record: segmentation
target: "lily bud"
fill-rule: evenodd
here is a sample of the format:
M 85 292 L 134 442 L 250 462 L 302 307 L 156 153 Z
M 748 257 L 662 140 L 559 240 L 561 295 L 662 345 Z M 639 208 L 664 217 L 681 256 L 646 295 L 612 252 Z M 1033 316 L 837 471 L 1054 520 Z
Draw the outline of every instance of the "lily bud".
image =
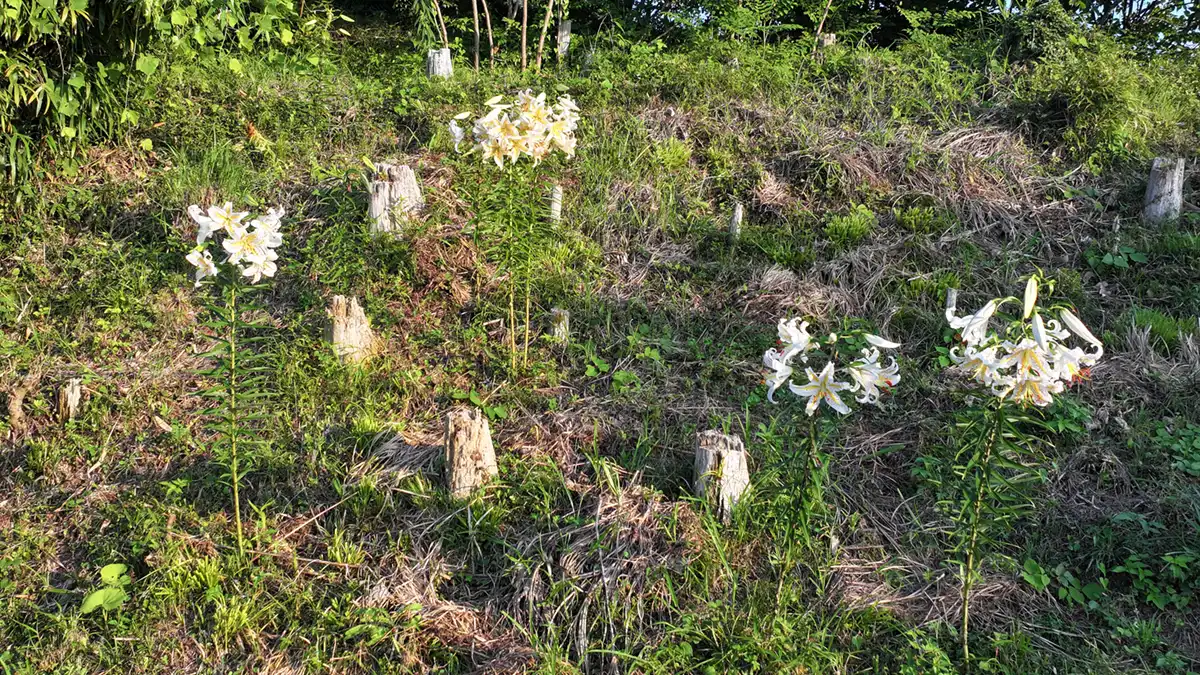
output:
M 1030 277 L 1027 283 L 1024 294 L 1024 318 L 1028 319 L 1031 315 L 1036 304 L 1038 293 L 1038 284 L 1036 275 Z

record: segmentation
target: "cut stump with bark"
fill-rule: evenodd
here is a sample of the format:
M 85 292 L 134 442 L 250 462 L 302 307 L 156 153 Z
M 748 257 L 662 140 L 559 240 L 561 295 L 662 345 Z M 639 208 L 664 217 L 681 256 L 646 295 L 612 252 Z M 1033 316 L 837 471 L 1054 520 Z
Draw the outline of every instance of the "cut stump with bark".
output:
M 64 424 L 77 416 L 80 410 L 82 401 L 82 380 L 78 378 L 71 378 L 58 390 L 57 401 L 57 408 L 59 420 Z
M 416 175 L 412 168 L 406 165 L 395 166 L 390 164 L 382 163 L 376 165 L 375 175 L 370 182 L 370 201 L 368 211 L 372 232 L 376 234 L 397 232 L 405 219 L 421 210 L 425 204 Z
M 696 438 L 694 491 L 697 496 L 707 501 L 718 513 L 723 522 L 730 522 L 733 509 L 750 483 L 747 460 L 743 442 L 740 437 L 710 430 L 698 433 Z
M 452 497 L 459 499 L 469 496 L 498 474 L 498 466 L 487 419 L 479 408 L 461 408 L 450 412 L 446 417 L 445 432 L 445 450 L 447 487 Z
M 427 77 L 431 79 L 436 78 L 448 79 L 452 77 L 453 71 L 451 50 L 448 48 L 434 48 L 428 50 L 426 65 L 426 71 Z
M 1153 161 L 1147 185 L 1142 216 L 1143 221 L 1152 225 L 1162 225 L 1177 221 L 1182 214 L 1183 192 L 1185 177 L 1185 160 L 1181 158 L 1157 158 Z
M 344 361 L 352 363 L 363 363 L 371 354 L 375 345 L 375 338 L 368 319 L 355 296 L 348 297 L 335 295 L 332 299 L 328 314 L 330 321 L 327 331 L 326 338 L 332 345 L 336 354 Z

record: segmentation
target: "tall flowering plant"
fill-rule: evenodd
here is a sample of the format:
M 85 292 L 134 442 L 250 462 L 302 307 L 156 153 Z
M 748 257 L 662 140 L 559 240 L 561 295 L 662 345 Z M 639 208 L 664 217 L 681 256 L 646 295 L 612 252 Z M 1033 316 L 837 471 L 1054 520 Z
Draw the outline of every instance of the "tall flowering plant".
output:
M 277 271 L 278 249 L 283 243 L 281 227 L 284 210 L 271 208 L 259 218 L 250 218 L 250 213 L 236 211 L 230 201 L 203 210 L 196 204 L 186 210 L 197 227 L 196 245 L 185 259 L 194 267 L 195 287 L 208 286 L 213 290 L 205 303 L 212 317 L 207 324 L 215 331 L 218 344 L 204 355 L 214 365 L 200 373 L 216 384 L 203 393 L 217 403 L 206 412 L 215 419 L 213 427 L 218 433 L 216 452 L 225 462 L 231 487 L 239 550 L 245 550 L 239 495 L 240 480 L 239 452 L 260 442 L 247 428 L 256 417 L 252 408 L 261 404 L 266 396 L 263 357 L 249 348 L 246 332 L 261 327 L 261 322 L 244 317 L 259 308 L 247 300 L 265 278 L 273 278 Z
M 509 284 L 508 330 L 511 364 L 515 370 L 517 362 L 515 293 L 523 275 L 525 290 L 525 359 L 527 363 L 530 339 L 530 281 L 532 260 L 547 247 L 562 240 L 545 227 L 545 221 L 533 206 L 542 201 L 534 195 L 542 190 L 539 171 L 544 171 L 548 160 L 559 155 L 566 159 L 574 158 L 577 146 L 576 132 L 580 121 L 579 108 L 570 96 L 560 96 L 555 103 L 548 103 L 546 94 L 524 90 L 510 100 L 498 95 L 487 101 L 482 114 L 463 112 L 450 121 L 447 127 L 456 152 L 478 158 L 487 169 L 493 165 L 500 175 L 479 181 L 468 189 L 481 224 L 475 232 L 494 235 L 498 241 L 488 241 L 488 248 L 501 252 L 503 271 Z
M 879 405 L 882 397 L 890 392 L 902 379 L 894 356 L 883 357 L 883 352 L 899 348 L 901 344 L 857 328 L 822 336 L 809 333 L 810 323 L 797 318 L 780 318 L 777 328 L 779 343 L 763 354 L 769 402 L 777 404 L 776 395 L 782 388 L 804 403 L 804 410 L 809 422 L 809 436 L 802 462 L 798 499 L 792 498 L 796 515 L 787 521 L 783 566 L 777 585 L 776 604 L 780 603 L 785 579 L 792 566 L 793 535 L 796 521 L 800 521 L 807 536 L 810 507 L 822 505 L 819 495 L 820 474 L 815 485 L 812 476 L 814 459 L 819 458 L 818 419 L 822 414 L 843 417 L 851 414 L 860 405 Z
M 577 142 L 575 134 L 579 121 L 579 108 L 569 95 L 561 96 L 555 104 L 547 105 L 545 92 L 534 95 L 530 89 L 519 93 L 511 103 L 505 103 L 503 96 L 496 96 L 486 102 L 487 112 L 477 118 L 470 127 L 472 144 L 466 145 L 467 131 L 458 124 L 472 117 L 472 112 L 459 113 L 447 126 L 457 152 L 479 153 L 482 160 L 494 162 L 498 168 L 504 169 L 506 164 L 515 165 L 523 159 L 529 159 L 535 167 L 555 152 L 560 152 L 568 158 L 574 157 Z
M 980 577 L 980 552 L 993 529 L 1007 525 L 1022 513 L 1029 501 L 1021 496 L 1022 488 L 1037 479 L 1035 450 L 1039 442 L 1025 430 L 1039 422 L 1030 412 L 1050 406 L 1067 388 L 1089 378 L 1090 370 L 1104 355 L 1103 345 L 1067 304 L 1045 305 L 1039 303 L 1040 289 L 1044 286 L 1052 290 L 1055 283 L 1033 274 L 1027 282 L 1023 297 L 993 298 L 972 314 L 958 315 L 955 291 L 949 292 L 945 316 L 959 343 L 948 351 L 952 369 L 973 384 L 973 392 L 982 403 L 964 411 L 961 427 L 963 443 L 955 455 L 953 471 L 960 488 L 958 498 L 947 505 L 957 523 L 954 553 L 958 556 L 962 583 L 960 640 L 964 663 L 969 662 L 969 603 L 971 590 Z M 1004 312 L 1007 306 L 1020 307 L 1014 315 Z

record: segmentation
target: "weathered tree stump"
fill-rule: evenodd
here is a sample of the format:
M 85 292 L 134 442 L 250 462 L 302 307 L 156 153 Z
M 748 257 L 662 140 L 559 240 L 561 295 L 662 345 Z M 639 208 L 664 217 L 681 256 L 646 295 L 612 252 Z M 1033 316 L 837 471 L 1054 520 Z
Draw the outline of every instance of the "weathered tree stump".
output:
M 552 335 L 555 340 L 563 342 L 569 341 L 570 331 L 570 311 L 555 307 L 551 309 L 551 313 Z
M 57 396 L 57 411 L 60 422 L 66 423 L 78 415 L 82 400 L 82 380 L 78 378 L 71 378 L 59 390 Z
M 334 295 L 328 312 L 330 320 L 326 335 L 327 339 L 332 345 L 336 354 L 344 361 L 352 363 L 361 363 L 368 359 L 374 349 L 375 337 L 366 316 L 356 297 L 349 297 Z
M 735 242 L 739 239 L 741 227 L 744 217 L 744 205 L 739 202 L 734 205 L 730 219 L 728 228 L 728 232 L 730 240 Z
M 557 26 L 556 42 L 557 50 L 557 58 L 560 63 L 566 60 L 571 39 L 571 33 L 572 23 L 570 19 L 562 19 Z
M 1166 158 L 1157 158 L 1153 160 L 1146 191 L 1142 218 L 1147 224 L 1162 225 L 1176 221 L 1181 217 L 1183 198 L 1183 190 L 1185 178 L 1185 160 L 1181 158 L 1172 159 Z
M 414 171 L 407 165 L 396 166 L 384 163 L 376 164 L 376 174 L 370 182 L 370 200 L 368 214 L 373 234 L 397 232 L 403 219 L 421 210 L 424 206 L 424 200 Z
M 426 69 L 427 77 L 431 79 L 436 78 L 448 79 L 452 77 L 453 71 L 451 50 L 448 48 L 434 48 L 428 50 L 426 65 Z
M 563 190 L 561 185 L 554 185 L 551 193 L 549 214 L 551 222 L 558 223 L 562 221 L 562 210 Z
M 698 433 L 696 438 L 694 491 L 697 496 L 704 499 L 716 509 L 723 522 L 730 522 L 733 508 L 749 485 L 750 481 L 744 445 L 740 437 L 724 434 L 718 431 L 711 430 Z
M 446 472 L 447 488 L 453 498 L 465 498 L 484 485 L 499 472 L 487 419 L 479 408 L 461 408 L 450 412 L 446 418 L 445 434 Z

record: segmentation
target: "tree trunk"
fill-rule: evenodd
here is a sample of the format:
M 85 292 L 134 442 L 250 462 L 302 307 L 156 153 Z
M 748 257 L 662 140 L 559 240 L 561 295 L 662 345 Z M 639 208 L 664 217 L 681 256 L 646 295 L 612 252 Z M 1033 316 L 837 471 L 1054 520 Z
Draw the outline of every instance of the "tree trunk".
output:
M 356 297 L 347 298 L 336 294 L 332 299 L 328 313 L 330 322 L 326 332 L 326 340 L 331 343 L 336 354 L 344 361 L 352 363 L 361 363 L 368 359 L 374 349 L 375 339 L 368 320 Z
M 1147 186 L 1142 217 L 1145 222 L 1152 225 L 1165 225 L 1176 221 L 1181 217 L 1183 198 L 1183 190 L 1185 178 L 1185 159 L 1155 158 L 1153 162 Z
M 480 65 L 480 28 L 478 0 L 472 0 L 472 13 L 474 33 L 473 34 L 473 60 L 474 70 L 478 73 Z
M 705 500 L 715 509 L 723 522 L 730 522 L 733 509 L 750 482 L 744 445 L 741 438 L 712 430 L 698 433 L 696 438 L 694 491 L 697 496 Z
M 449 412 L 446 418 L 445 435 L 446 469 L 447 487 L 452 497 L 459 499 L 467 497 L 485 484 L 498 473 L 497 462 L 487 419 L 478 408 L 463 408 Z
M 480 0 L 484 12 L 489 48 L 489 68 L 494 69 L 495 63 L 496 49 L 493 36 L 492 25 L 490 18 L 490 11 L 486 0 Z
M 535 70 L 540 70 L 543 61 L 545 41 L 549 28 L 552 16 L 552 12 L 554 0 L 548 0 L 543 23 L 539 38 L 538 48 L 535 65 Z
M 521 67 L 523 71 L 527 69 L 528 61 L 527 39 L 528 17 L 528 0 L 523 0 L 522 5 L 521 40 Z

